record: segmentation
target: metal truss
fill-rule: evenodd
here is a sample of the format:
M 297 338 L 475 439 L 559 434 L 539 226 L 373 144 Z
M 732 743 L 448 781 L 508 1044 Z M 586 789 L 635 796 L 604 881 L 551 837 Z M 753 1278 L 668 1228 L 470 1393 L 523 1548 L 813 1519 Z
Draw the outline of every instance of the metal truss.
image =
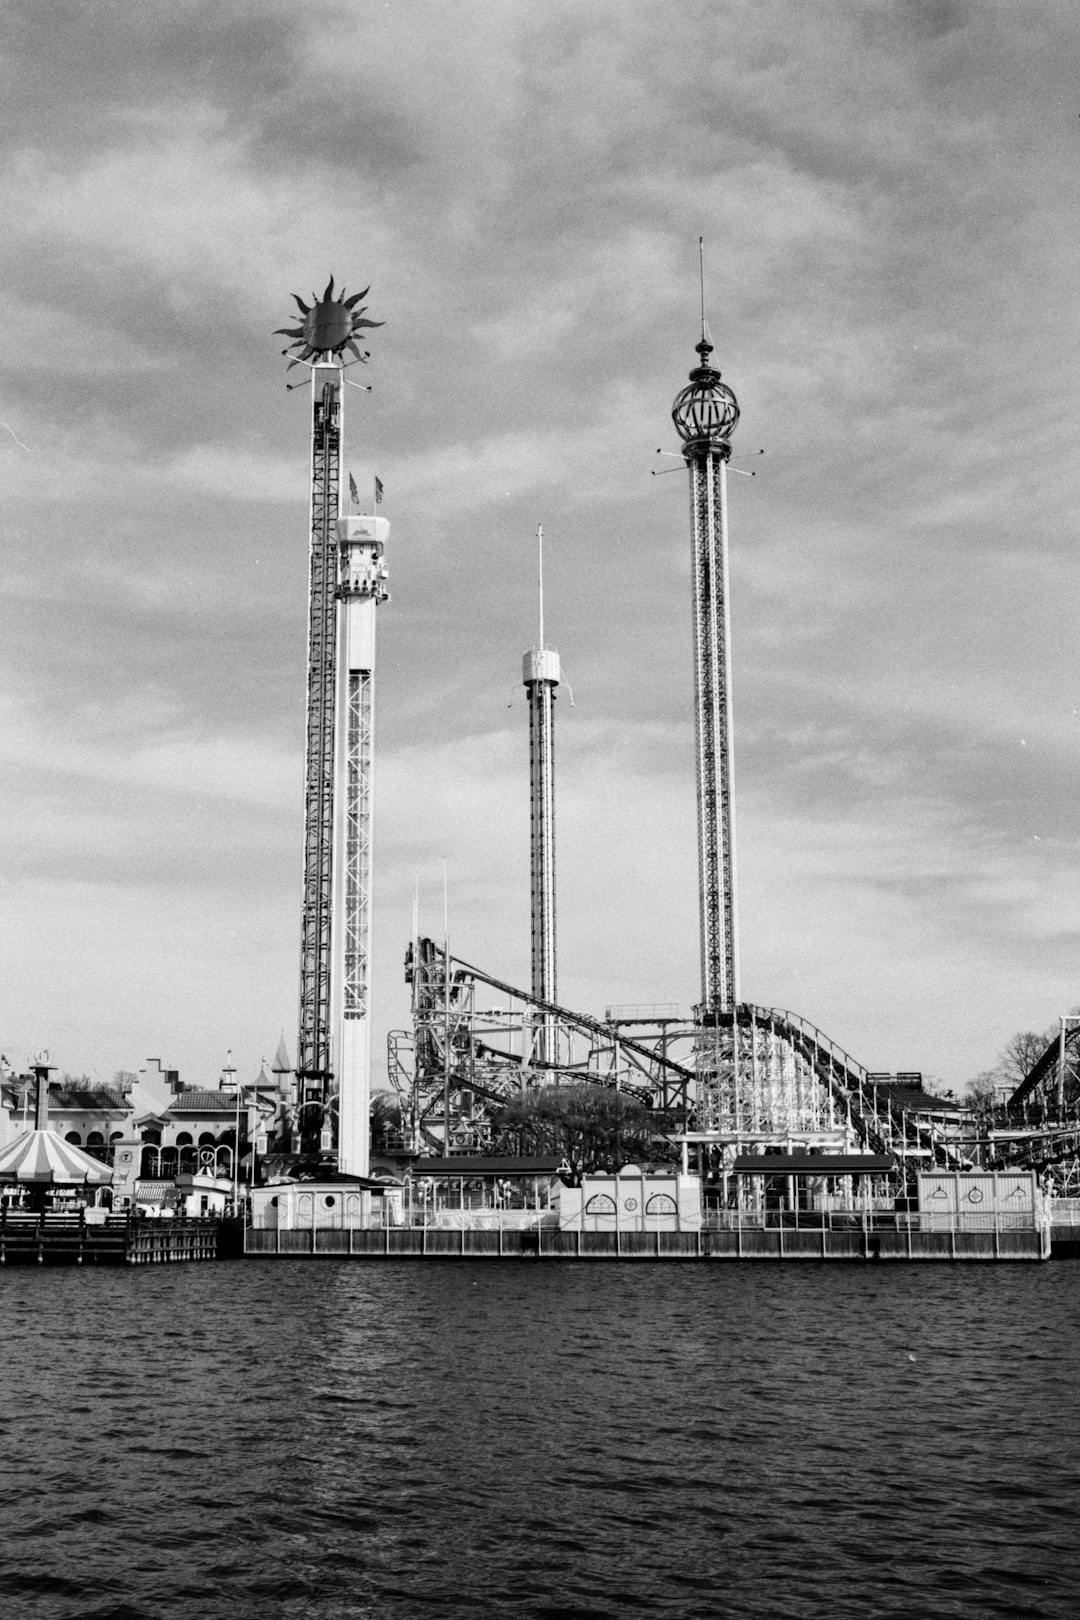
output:
M 410 947 L 406 971 L 413 990 L 413 1030 L 390 1032 L 389 1071 L 401 1108 L 407 1146 L 416 1152 L 477 1152 L 491 1149 L 498 1142 L 498 1113 L 507 1099 L 528 1088 L 556 1084 L 592 1084 L 622 1091 L 651 1106 L 685 1110 L 694 1072 L 670 1053 L 675 1040 L 667 1028 L 654 1040 L 638 1029 L 632 1036 L 612 1023 L 574 1012 L 532 995 L 452 957 L 428 938 Z M 690 1025 L 682 1025 L 683 1039 L 691 1039 Z
M 368 1010 L 369 978 L 368 948 L 371 878 L 371 816 L 373 676 L 370 670 L 349 671 L 347 707 L 346 833 L 345 837 L 343 1014 L 346 1019 L 364 1018 Z
M 957 1139 L 955 1128 L 934 1112 L 934 1099 L 927 1094 L 925 1109 L 897 1103 L 891 1089 L 811 1023 L 790 1011 L 741 1003 L 733 1016 L 722 1015 L 695 1030 L 696 1108 L 691 1138 L 713 1153 L 718 1163 L 734 1158 L 741 1149 L 815 1147 L 824 1152 L 857 1150 L 896 1156 L 898 1178 L 909 1183 L 920 1168 L 971 1168 L 970 1144 Z
M 527 682 L 529 717 L 531 808 L 531 867 L 532 993 L 541 1000 L 554 1002 L 556 998 L 555 821 L 554 790 L 554 689 L 552 681 L 541 678 Z
M 1080 1016 L 1066 1015 L 1060 1019 L 1060 1029 L 1007 1100 L 990 1110 L 985 1120 L 987 1166 L 998 1169 L 1033 1169 L 1058 1196 L 1080 1198 Z
M 732 770 L 730 634 L 727 551 L 726 464 L 731 448 L 725 443 L 698 441 L 684 449 L 690 476 L 692 551 L 696 755 L 700 905 L 702 1009 L 704 1016 L 732 1010 L 738 1001 L 737 925 Z
M 406 1147 L 415 1152 L 464 1153 L 490 1151 L 499 1141 L 499 1113 L 506 1100 L 533 1086 L 584 1083 L 616 1088 L 656 1109 L 673 1141 L 685 1140 L 702 1167 L 771 1145 L 896 1154 L 899 1179 L 909 1181 L 920 1167 L 966 1168 L 972 1162 L 942 1120 L 933 1118 L 929 1096 L 925 1114 L 895 1106 L 886 1087 L 811 1023 L 788 1011 L 745 1004 L 709 1025 L 695 1024 L 672 1009 L 610 1009 L 602 1020 L 542 1001 L 448 954 L 428 938 L 410 947 L 406 971 L 413 990 L 413 1029 L 389 1036 L 389 1070 L 402 1112 Z M 545 1060 L 541 1035 L 546 1020 L 554 1034 L 554 1056 Z
M 330 1073 L 330 980 L 334 787 L 337 550 L 335 524 L 338 514 L 340 446 L 340 376 L 328 376 L 329 367 L 316 366 L 313 374 L 312 460 L 303 894 L 298 1059 L 301 1104 L 323 1103 Z M 303 1116 L 317 1129 L 316 1108 Z

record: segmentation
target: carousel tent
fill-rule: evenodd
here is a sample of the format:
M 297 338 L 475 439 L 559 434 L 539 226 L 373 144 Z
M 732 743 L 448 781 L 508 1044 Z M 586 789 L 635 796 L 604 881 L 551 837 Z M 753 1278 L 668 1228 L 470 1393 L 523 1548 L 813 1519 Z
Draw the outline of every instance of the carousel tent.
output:
M 111 1168 L 67 1141 L 57 1132 L 48 1128 L 37 1128 L 24 1133 L 0 1150 L 0 1182 L 13 1182 L 26 1185 L 98 1186 L 111 1184 L 114 1175 Z

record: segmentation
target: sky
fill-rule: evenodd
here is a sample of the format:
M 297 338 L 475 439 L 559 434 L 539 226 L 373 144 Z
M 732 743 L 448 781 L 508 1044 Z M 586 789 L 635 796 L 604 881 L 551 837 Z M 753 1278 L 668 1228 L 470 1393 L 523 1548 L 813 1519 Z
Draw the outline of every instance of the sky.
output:
M 0 337 L 0 1049 L 18 1066 L 42 1046 L 63 1069 L 104 1079 L 156 1056 L 192 1084 L 212 1084 L 230 1052 L 243 1080 L 297 1031 L 309 453 L 306 391 L 287 392 L 278 328 L 328 277 L 371 292 L 370 392 L 347 390 L 343 458 L 362 490 L 382 478 L 392 601 L 379 610 L 373 997 L 377 1085 L 387 1030 L 409 1022 L 402 966 L 417 885 L 422 929 L 442 936 L 444 869 L 452 951 L 513 984 L 529 981 L 527 723 L 520 658 L 537 637 L 535 526 L 545 527 L 545 628 L 564 665 L 556 718 L 559 1000 L 574 1009 L 696 1001 L 699 990 L 688 502 L 669 413 L 699 339 L 698 236 L 705 237 L 705 299 L 715 356 L 741 407 L 729 496 L 741 995 L 802 1014 L 873 1070 L 915 1070 L 955 1088 L 991 1065 L 1014 1030 L 1045 1027 L 1080 999 L 1080 507 L 1077 229 L 1080 12 L 1071 4 L 982 0 L 542 0 L 243 0 L 9 0 L 0 41 L 3 328 Z

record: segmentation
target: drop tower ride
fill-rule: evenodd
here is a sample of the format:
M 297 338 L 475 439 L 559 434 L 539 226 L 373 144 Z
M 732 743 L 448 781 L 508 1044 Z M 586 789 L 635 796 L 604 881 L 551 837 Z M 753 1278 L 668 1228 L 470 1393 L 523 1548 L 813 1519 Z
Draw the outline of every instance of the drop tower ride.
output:
M 529 712 L 530 787 L 531 944 L 532 996 L 541 1003 L 553 1003 L 557 1000 L 556 965 L 555 814 L 554 795 L 554 696 L 561 674 L 558 652 L 545 646 L 543 595 L 543 527 L 538 529 L 539 635 L 537 646 L 524 654 L 522 676 Z M 556 1062 L 554 1018 L 548 1013 L 543 1013 L 538 1029 L 538 1058 L 542 1066 Z
M 726 467 L 731 454 L 730 438 L 740 417 L 736 398 L 710 360 L 713 348 L 705 321 L 696 351 L 700 359 L 673 405 L 672 415 L 689 473 L 693 595 L 693 631 L 701 974 L 699 1024 L 715 1026 L 723 1015 L 733 1015 L 739 999 L 731 699 L 731 676 Z
M 332 277 L 323 295 L 307 305 L 294 293 L 302 323 L 279 332 L 289 338 L 290 367 L 307 365 L 311 384 L 311 468 L 308 644 L 303 886 L 298 1049 L 294 1148 L 304 1156 L 335 1156 L 339 1170 L 366 1176 L 369 1162 L 370 1056 L 371 858 L 376 608 L 387 597 L 383 553 L 390 526 L 382 518 L 341 511 L 341 448 L 345 370 L 369 357 L 356 342 L 364 330 L 383 324 L 366 318 L 361 303 L 368 289 L 349 297 L 335 292 Z

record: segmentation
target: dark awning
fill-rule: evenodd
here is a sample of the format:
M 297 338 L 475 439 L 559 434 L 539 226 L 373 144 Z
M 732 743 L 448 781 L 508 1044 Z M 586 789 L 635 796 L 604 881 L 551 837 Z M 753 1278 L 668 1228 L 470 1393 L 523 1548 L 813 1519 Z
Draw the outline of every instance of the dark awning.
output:
M 739 1175 L 797 1175 L 830 1176 L 890 1172 L 896 1168 L 895 1155 L 847 1154 L 816 1154 L 801 1152 L 789 1154 L 763 1155 L 737 1155 L 730 1172 Z
M 413 1178 L 430 1176 L 472 1179 L 477 1178 L 503 1178 L 547 1176 L 556 1174 L 565 1161 L 557 1157 L 525 1158 L 460 1155 L 462 1156 L 419 1158 L 410 1167 Z

